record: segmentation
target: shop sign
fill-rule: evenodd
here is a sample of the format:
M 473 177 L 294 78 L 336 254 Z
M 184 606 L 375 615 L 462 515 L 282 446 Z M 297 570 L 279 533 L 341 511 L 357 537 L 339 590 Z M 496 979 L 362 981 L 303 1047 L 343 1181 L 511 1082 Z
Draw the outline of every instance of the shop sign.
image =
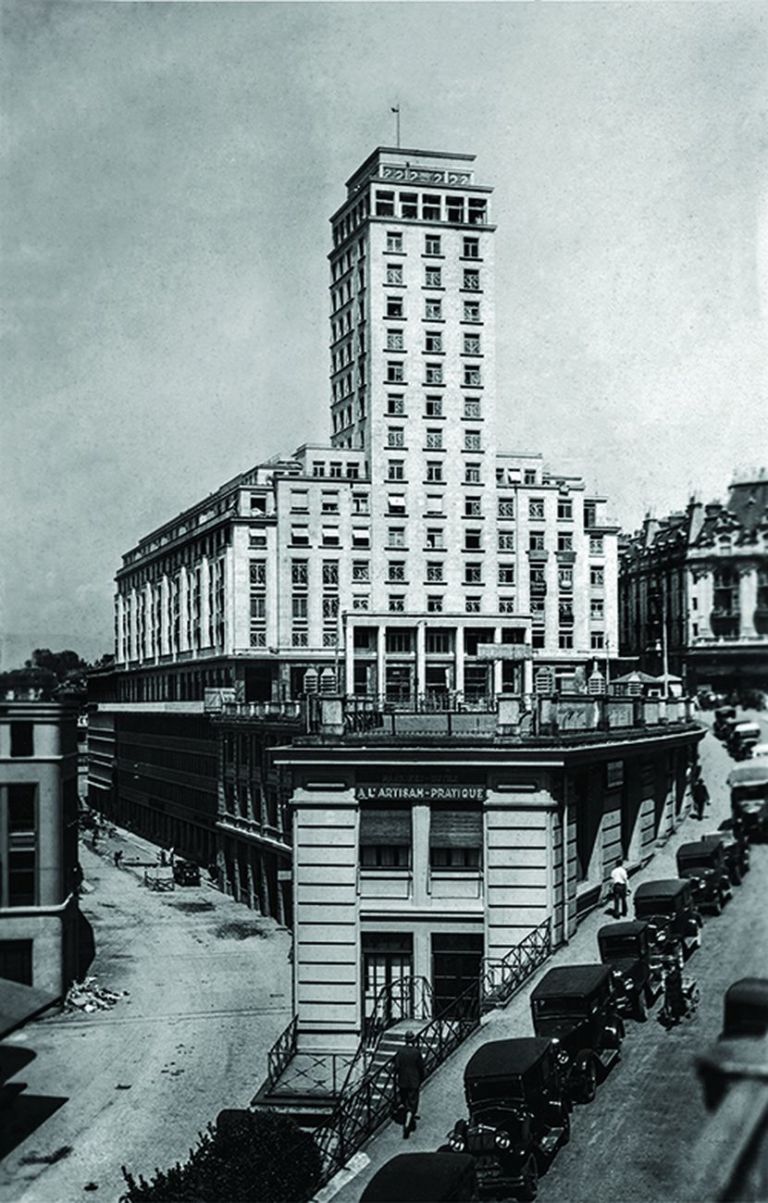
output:
M 357 801 L 378 802 L 484 802 L 487 794 L 485 786 L 446 784 L 434 784 L 388 784 L 364 786 L 356 788 L 356 797 Z
M 520 662 L 532 659 L 532 645 L 524 643 L 514 644 L 490 643 L 478 643 L 477 648 L 477 655 L 479 659 Z

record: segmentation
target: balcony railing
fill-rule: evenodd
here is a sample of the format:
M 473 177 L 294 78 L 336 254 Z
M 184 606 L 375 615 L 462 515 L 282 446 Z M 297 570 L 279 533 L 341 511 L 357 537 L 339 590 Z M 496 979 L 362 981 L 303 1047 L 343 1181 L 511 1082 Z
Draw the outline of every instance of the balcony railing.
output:
M 433 737 L 505 737 L 523 742 L 566 736 L 570 733 L 597 733 L 672 724 L 690 724 L 693 720 L 691 702 L 687 698 L 579 694 L 550 696 L 490 695 L 474 698 L 455 693 L 446 696 L 439 708 L 419 697 L 393 704 L 379 697 L 317 697 L 312 699 L 308 729 L 309 733 L 381 739 Z

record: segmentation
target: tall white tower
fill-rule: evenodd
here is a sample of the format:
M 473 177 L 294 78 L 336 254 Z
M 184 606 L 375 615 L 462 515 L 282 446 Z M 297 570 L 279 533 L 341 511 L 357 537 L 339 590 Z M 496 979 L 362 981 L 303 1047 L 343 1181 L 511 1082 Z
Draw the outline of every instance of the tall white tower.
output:
M 401 594 L 407 611 L 432 612 L 442 597 L 441 609 L 464 613 L 475 596 L 483 612 L 495 612 L 497 592 L 494 279 L 493 234 L 489 211 L 491 188 L 475 184 L 471 166 L 475 156 L 378 147 L 347 183 L 347 200 L 334 215 L 331 266 L 331 438 L 335 447 L 364 448 L 372 485 L 371 546 L 393 552 L 394 565 L 383 570 L 372 600 L 373 609 L 392 609 Z

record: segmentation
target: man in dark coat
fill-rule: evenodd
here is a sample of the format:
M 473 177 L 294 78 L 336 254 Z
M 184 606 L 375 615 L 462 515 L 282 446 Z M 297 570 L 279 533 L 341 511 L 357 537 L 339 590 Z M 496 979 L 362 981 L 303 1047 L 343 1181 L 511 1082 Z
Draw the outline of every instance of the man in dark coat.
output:
M 692 787 L 692 798 L 695 818 L 699 820 L 703 819 L 704 810 L 709 800 L 709 793 L 706 785 L 699 771 Z
M 407 1031 L 405 1046 L 398 1051 L 395 1058 L 395 1071 L 400 1103 L 403 1113 L 403 1138 L 407 1139 L 416 1126 L 418 1111 L 420 1087 L 424 1077 L 424 1064 L 422 1055 L 416 1043 L 416 1035 L 411 1031 Z

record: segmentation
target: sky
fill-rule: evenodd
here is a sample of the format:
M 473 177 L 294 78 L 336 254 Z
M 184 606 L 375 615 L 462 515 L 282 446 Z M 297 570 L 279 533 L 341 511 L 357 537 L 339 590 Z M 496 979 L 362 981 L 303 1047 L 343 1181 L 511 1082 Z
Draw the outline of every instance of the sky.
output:
M 475 153 L 477 181 L 495 186 L 499 445 L 502 450 L 540 450 L 551 468 L 581 474 L 610 499 L 609 512 L 628 530 L 650 509 L 660 515 L 684 506 L 690 494 L 724 498 L 732 473 L 768 463 L 768 7 L 763 3 L 522 3 L 464 2 L 158 3 L 2 0 L 0 23 L 2 138 L 0 145 L 0 532 L 4 666 L 22 662 L 34 646 L 71 647 L 90 658 L 112 650 L 112 582 L 122 554 L 149 531 L 258 461 L 328 437 L 328 219 L 344 198 L 344 182 L 375 146 L 393 144 L 392 105 L 400 103 L 403 146 Z

